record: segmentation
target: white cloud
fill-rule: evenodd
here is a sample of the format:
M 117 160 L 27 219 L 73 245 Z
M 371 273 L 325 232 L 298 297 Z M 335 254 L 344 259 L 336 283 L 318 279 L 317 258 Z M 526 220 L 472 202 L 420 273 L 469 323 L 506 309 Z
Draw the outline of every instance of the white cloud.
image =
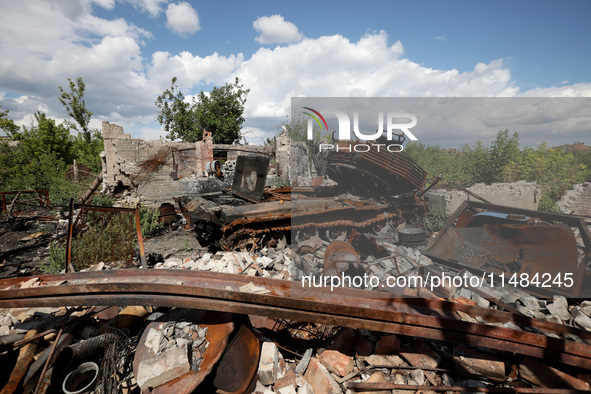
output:
M 520 96 L 529 97 L 591 97 L 591 83 L 579 83 L 577 84 L 569 85 L 557 87 L 543 88 L 539 88 L 531 89 L 520 94 Z M 564 83 L 569 81 L 565 81 Z
M 97 117 L 117 111 L 126 116 L 133 117 L 153 106 L 151 86 L 145 80 L 139 41 L 149 33 L 122 19 L 108 20 L 98 18 L 90 13 L 92 9 L 86 5 L 75 12 L 62 6 L 60 2 L 51 2 L 31 0 L 25 2 L 4 2 L 0 20 L 3 32 L 0 36 L 0 87 L 17 95 L 27 96 L 26 102 L 3 100 L 15 119 L 24 119 L 26 114 L 30 114 L 45 105 L 51 117 L 67 117 L 58 99 L 58 85 L 67 86 L 67 78 L 83 77 L 86 87 L 86 102 Z M 134 94 L 147 99 L 138 100 Z M 115 110 L 117 104 L 121 109 Z
M 92 0 L 92 3 L 94 3 L 105 9 L 110 10 L 112 10 L 115 6 L 115 0 Z
M 167 20 L 166 25 L 169 29 L 178 34 L 183 35 L 192 34 L 201 29 L 200 28 L 199 18 L 197 13 L 188 2 L 181 2 L 177 4 L 169 4 L 166 13 Z
M 151 15 L 153 17 L 159 15 L 162 11 L 162 5 L 168 3 L 168 0 L 125 0 L 136 8 Z M 107 0 L 100 0 L 103 1 L 109 1 Z
M 273 49 L 261 48 L 240 66 L 236 74 L 247 88 L 251 88 L 246 105 L 246 113 L 250 116 L 282 116 L 288 112 L 291 96 L 383 97 L 396 96 L 486 96 L 515 95 L 518 90 L 513 86 L 509 70 L 503 67 L 502 59 L 487 64 L 478 63 L 473 71 L 460 73 L 456 70 L 438 70 L 425 67 L 403 57 L 403 46 L 399 41 L 389 45 L 387 35 L 384 31 L 364 36 L 357 43 L 339 35 L 327 36 L 316 39 L 306 39 L 299 43 Z
M 202 89 L 202 85 L 220 85 L 238 76 L 245 87 L 251 89 L 246 102 L 245 127 L 252 131 L 247 138 L 257 142 L 275 131 L 273 127 L 281 123 L 289 112 L 291 96 L 389 97 L 436 96 L 474 97 L 521 96 L 560 96 L 591 97 L 591 82 L 520 91 L 502 59 L 476 64 L 473 70 L 464 71 L 428 68 L 405 57 L 402 42 L 389 43 L 386 32 L 371 33 L 355 41 L 339 35 L 326 36 L 313 39 L 303 37 L 293 25 L 278 15 L 279 25 L 292 26 L 301 41 L 273 48 L 260 48 L 247 59 L 242 53 L 223 55 L 218 53 L 164 52 L 146 53 L 141 41 L 151 37 L 151 33 L 121 18 L 113 19 L 100 18 L 93 14 L 92 1 L 102 7 L 110 7 L 110 0 L 83 0 L 68 8 L 68 0 L 30 0 L 19 2 L 2 0 L 0 16 L 0 95 L 3 109 L 9 109 L 11 118 L 28 125 L 32 114 L 40 108 L 56 119 L 66 118 L 67 114 L 58 100 L 58 85 L 67 86 L 67 78 L 83 77 L 86 84 L 85 100 L 95 122 L 106 120 L 120 124 L 129 132 L 155 136 L 155 131 L 145 125 L 154 123 L 157 111 L 155 97 L 170 86 L 171 77 L 177 76 L 179 85 L 188 98 Z M 164 0 L 125 0 L 151 15 L 161 13 Z M 271 26 L 259 23 L 261 39 L 276 43 L 285 42 Z M 170 10 L 188 3 L 169 4 Z
M 303 34 L 299 32 L 297 26 L 291 22 L 285 21 L 283 16 L 277 15 L 278 14 L 266 17 L 261 17 L 254 21 L 253 24 L 254 29 L 260 34 L 255 40 L 262 44 L 271 44 L 292 43 L 297 42 L 303 39 Z
M 159 51 L 152 54 L 152 62 L 148 71 L 148 75 L 151 83 L 168 87 L 173 76 L 177 76 L 179 86 L 189 86 L 201 83 L 223 83 L 236 69 L 243 61 L 243 56 L 241 53 L 227 57 L 219 55 L 218 53 L 203 57 L 196 55 L 192 55 L 189 51 L 184 51 L 176 55 L 172 55 L 167 52 Z

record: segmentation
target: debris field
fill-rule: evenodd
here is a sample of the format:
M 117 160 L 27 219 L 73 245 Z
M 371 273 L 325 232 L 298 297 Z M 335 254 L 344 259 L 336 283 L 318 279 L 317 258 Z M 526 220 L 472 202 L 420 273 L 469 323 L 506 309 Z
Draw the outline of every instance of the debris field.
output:
M 116 208 L 97 207 L 83 199 L 56 213 L 44 192 L 37 192 L 39 206 L 20 207 L 5 202 L 0 228 L 0 356 L 2 393 L 84 393 L 250 393 L 267 394 L 496 392 L 503 393 L 574 393 L 591 391 L 591 278 L 588 267 L 591 256 L 591 235 L 587 217 L 532 211 L 472 200 L 464 202 L 437 233 L 427 233 L 422 226 L 428 205 L 423 195 L 437 180 L 427 187 L 426 173 L 407 156 L 385 152 L 362 155 L 330 151 L 325 158 L 328 177 L 322 183 L 269 188 L 265 183 L 270 163 L 269 155 L 240 155 L 235 162 L 232 188 L 189 196 L 171 196 L 171 203 L 161 207 L 159 234 L 142 237 L 138 203 Z M 79 271 L 71 243 L 89 228 L 90 213 L 105 214 L 129 211 L 135 246 L 126 260 L 100 262 Z M 39 262 L 52 253 L 49 244 L 58 239 L 66 241 L 63 272 L 47 275 Z M 159 166 L 148 161 L 129 188 L 119 194 L 119 201 L 128 200 L 130 191 Z M 164 161 L 171 151 L 159 149 L 157 161 Z M 222 166 L 218 162 L 211 177 L 222 177 Z M 370 192 L 376 185 L 383 195 Z

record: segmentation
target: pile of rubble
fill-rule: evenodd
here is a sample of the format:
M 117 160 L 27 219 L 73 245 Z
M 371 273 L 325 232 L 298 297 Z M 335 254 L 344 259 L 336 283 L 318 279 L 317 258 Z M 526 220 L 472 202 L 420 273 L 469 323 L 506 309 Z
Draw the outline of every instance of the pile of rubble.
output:
M 220 272 L 235 274 L 241 274 L 249 276 L 259 276 L 269 278 L 291 280 L 291 278 L 296 277 L 298 271 L 292 259 L 294 256 L 293 252 L 288 249 L 277 250 L 273 249 L 265 249 L 254 254 L 247 252 L 224 252 L 220 251 L 214 254 L 207 252 L 198 253 L 183 259 L 172 257 L 165 260 L 154 265 L 154 269 L 181 269 Z
M 155 328 L 150 328 L 147 333 L 145 343 L 154 355 L 141 360 L 138 367 L 137 383 L 142 388 L 157 387 L 181 376 L 190 371 L 198 372 L 203 360 L 202 356 L 209 344 L 205 339 L 208 328 L 202 328 L 197 325 L 186 321 L 180 322 L 168 321 L 160 324 Z
M 245 353 L 235 351 L 235 341 L 250 343 L 234 330 L 234 340 L 224 340 L 221 353 L 213 356 L 219 346 L 219 324 L 237 324 L 237 316 L 211 325 L 212 320 L 205 318 L 205 323 L 195 324 L 192 318 L 178 318 L 174 313 L 183 313 L 187 316 L 201 315 L 195 311 L 174 309 L 170 312 L 165 309 L 108 307 L 71 309 L 63 308 L 20 308 L 2 309 L 0 319 L 6 333 L 0 337 L 2 364 L 15 366 L 4 371 L 2 379 L 5 392 L 33 391 L 38 383 L 42 392 L 56 390 L 68 376 L 90 360 L 100 365 L 93 385 L 95 392 L 137 392 L 159 388 L 191 387 L 197 381 L 203 391 L 214 390 L 221 366 L 216 374 L 210 363 L 212 357 L 219 364 L 224 352 L 250 365 L 254 375 L 238 376 L 247 389 L 240 391 L 260 394 L 341 393 L 346 392 L 397 393 L 431 393 L 446 390 L 450 392 L 490 390 L 496 387 L 511 392 L 560 392 L 551 389 L 590 390 L 591 375 L 581 368 L 547 365 L 548 361 L 496 350 L 350 328 L 342 328 L 325 338 L 313 337 L 327 327 L 314 324 L 307 340 L 294 336 L 294 331 L 287 330 L 284 321 L 252 317 L 247 325 L 255 335 L 256 351 L 245 359 Z M 515 306 L 530 313 L 545 309 L 552 311 L 551 316 L 562 316 L 561 321 L 571 325 L 576 318 L 576 311 L 590 311 L 589 301 L 562 309 L 564 299 L 558 298 L 541 309 L 541 300 L 530 297 L 520 300 Z M 135 346 L 122 355 L 118 363 L 108 356 L 110 342 L 118 342 L 124 336 Z M 106 371 L 112 367 L 117 387 L 114 391 L 106 390 Z M 568 340 L 590 343 L 588 338 L 581 339 L 571 335 Z M 483 320 L 464 313 L 463 319 Z M 457 301 L 463 303 L 477 302 L 459 297 Z M 132 372 L 128 363 L 133 358 L 135 366 Z M 532 386 L 545 389 L 526 391 Z M 528 330 L 514 325 L 513 329 Z M 105 327 L 112 328 L 106 335 Z M 207 379 L 208 373 L 216 379 Z
M 433 393 L 432 389 L 447 386 L 450 392 L 460 391 L 464 388 L 491 388 L 491 384 L 504 382 L 507 387 L 524 388 L 527 382 L 542 387 L 570 387 L 577 390 L 590 390 L 588 382 L 571 376 L 528 357 L 513 361 L 503 360 L 503 355 L 462 346 L 452 346 L 446 343 L 411 339 L 404 343 L 396 335 L 382 335 L 372 332 L 362 332 L 348 328 L 340 331 L 325 349 L 319 349 L 313 356 L 313 349 L 308 349 L 300 359 L 285 361 L 274 342 L 263 343 L 258 375 L 259 381 L 254 392 L 258 394 L 327 393 L 336 393 L 356 391 L 378 393 L 392 392 L 397 394 L 410 393 Z

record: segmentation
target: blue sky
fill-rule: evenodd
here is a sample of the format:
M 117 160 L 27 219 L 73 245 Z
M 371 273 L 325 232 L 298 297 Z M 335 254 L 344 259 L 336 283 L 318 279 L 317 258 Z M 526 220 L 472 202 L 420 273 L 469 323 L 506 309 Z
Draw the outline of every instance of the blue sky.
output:
M 177 76 L 181 87 L 188 96 L 232 80 L 237 76 L 251 92 L 247 98 L 245 136 L 250 143 L 259 143 L 276 132 L 276 127 L 289 113 L 290 96 L 393 97 L 449 96 L 453 97 L 540 96 L 591 97 L 591 22 L 591 1 L 375 1 L 362 4 L 358 1 L 324 2 L 231 1 L 223 2 L 185 2 L 162 0 L 30 0 L 19 2 L 0 0 L 0 103 L 19 124 L 30 124 L 31 113 L 41 109 L 61 121 L 66 115 L 58 100 L 58 85 L 67 85 L 67 78 L 83 77 L 87 85 L 86 103 L 94 114 L 93 127 L 99 127 L 102 120 L 120 124 L 135 137 L 155 139 L 163 135 L 156 121 L 155 97 L 170 85 L 171 77 Z M 552 144 L 570 137 L 548 135 L 548 142 Z M 426 142 L 445 146 L 447 141 L 434 138 Z M 467 142 L 475 142 L 480 136 L 476 130 Z

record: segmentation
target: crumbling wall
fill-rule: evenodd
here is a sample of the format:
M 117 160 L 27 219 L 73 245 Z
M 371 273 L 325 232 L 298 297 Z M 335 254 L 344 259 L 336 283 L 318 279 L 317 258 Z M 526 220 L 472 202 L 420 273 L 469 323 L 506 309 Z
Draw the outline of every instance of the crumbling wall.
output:
M 514 183 L 494 183 L 490 185 L 479 183 L 474 185 L 466 189 L 480 196 L 491 203 L 525 209 L 537 210 L 540 195 L 540 190 L 536 182 L 519 181 Z M 452 213 L 466 200 L 479 200 L 463 190 L 454 190 L 436 189 L 428 192 L 425 195 L 430 205 L 433 205 L 445 208 L 448 213 Z
M 145 140 L 138 138 L 131 138 L 130 134 L 125 134 L 122 127 L 108 122 L 103 122 L 103 135 L 105 143 L 105 151 L 103 155 L 103 187 L 115 191 L 122 191 L 128 188 L 136 191 L 140 199 L 157 202 L 169 201 L 174 197 L 203 193 L 222 189 L 230 186 L 233 174 L 228 174 L 223 178 L 216 178 L 207 173 L 207 164 L 213 160 L 213 141 L 210 133 L 204 133 L 204 140 L 194 143 L 184 143 L 180 142 L 164 143 L 158 140 Z
M 586 216 L 591 216 L 591 182 L 584 182 L 586 183 L 574 185 L 573 189 L 566 191 L 559 201 L 557 202 L 557 206 L 564 212 L 570 214 Z
M 103 122 L 103 133 L 105 149 L 102 155 L 103 163 L 103 188 L 118 192 L 128 189 L 135 190 L 142 201 L 149 200 L 156 202 L 168 201 L 173 197 L 211 192 L 231 187 L 235 161 L 238 155 L 267 155 L 274 156 L 274 146 L 251 146 L 214 144 L 211 132 L 204 131 L 203 140 L 193 143 L 172 142 L 167 144 L 159 140 L 145 140 L 125 134 L 122 127 L 108 122 Z M 212 171 L 215 151 L 228 151 L 228 162 L 223 167 L 223 178 L 216 178 Z M 275 161 L 273 159 L 266 185 L 272 186 L 276 183 L 275 172 Z M 289 156 L 283 155 L 281 161 L 282 168 L 288 167 Z
M 218 144 L 214 144 L 213 147 L 214 153 L 221 151 L 227 151 L 227 160 L 236 160 L 238 156 L 244 156 L 267 155 L 273 155 L 275 151 L 274 147 L 270 145 L 240 145 Z

